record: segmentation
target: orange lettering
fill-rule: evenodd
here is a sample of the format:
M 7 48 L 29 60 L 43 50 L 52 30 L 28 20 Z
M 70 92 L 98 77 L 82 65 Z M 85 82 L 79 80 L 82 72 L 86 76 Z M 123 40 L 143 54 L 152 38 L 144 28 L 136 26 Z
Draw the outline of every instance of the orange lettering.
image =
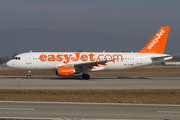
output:
M 55 59 L 55 56 L 53 54 L 49 54 L 51 55 L 48 55 L 48 60 L 49 62 L 53 61 L 54 63 Z
M 72 61 L 77 62 L 78 61 L 80 57 L 79 58 L 80 54 L 81 53 L 75 53 L 76 55 L 76 60 L 73 56 L 72 59 Z
M 95 61 L 95 59 L 93 59 L 93 55 L 94 56 L 96 55 L 92 53 L 90 54 L 89 55 L 90 61 Z
M 105 55 L 105 60 L 107 60 L 107 56 L 110 56 L 110 60 L 112 60 L 112 56 L 110 54 L 106 54 L 108 55 Z
M 98 60 L 101 61 L 100 58 L 100 56 L 104 56 L 105 55 L 101 54 L 98 56 Z
M 39 59 L 41 59 L 39 60 L 43 62 L 46 61 L 47 56 L 45 54 L 41 54 L 43 55 L 40 55 Z
M 66 61 L 63 61 L 64 64 L 70 63 L 69 62 L 72 55 L 70 54 L 69 56 L 65 54 L 66 55 L 62 55 L 64 56 Z
M 85 62 L 86 61 L 88 60 L 88 55 L 84 54 L 81 56 L 81 60 Z
M 64 57 L 60 54 L 59 54 L 55 57 L 57 57 L 57 61 L 60 62 L 64 59 L 61 57 Z
M 91 62 L 95 61 L 100 61 L 107 60 L 107 58 L 111 60 L 114 64 L 116 60 L 118 63 L 120 58 L 122 63 L 123 61 L 123 56 L 120 54 L 116 54 L 112 55 L 108 54 L 104 55 L 105 54 L 99 54 L 97 60 L 95 60 L 93 57 L 96 55 L 92 53 L 91 53 L 87 55 L 88 54 L 84 54 L 80 56 L 80 53 L 74 53 L 75 55 L 75 57 L 72 57 L 72 54 L 63 54 L 65 55 L 60 54 L 56 55 L 56 57 L 56 59 L 54 54 L 51 54 L 47 55 L 43 54 L 39 56 L 39 60 L 43 62 L 49 60 L 47 61 L 52 62 L 56 61 L 61 62 L 62 60 L 64 64 L 66 64 L 70 62 L 70 59 L 73 59 L 71 60 L 75 62 L 79 61 L 80 57 L 82 59 L 80 60 L 84 62 L 88 61 L 88 56 Z M 65 57 L 65 60 L 63 61 L 63 57 Z
M 119 56 L 121 57 L 120 60 L 121 58 L 121 62 L 123 62 L 123 56 L 119 54 L 120 55 L 114 55 L 113 56 L 113 61 L 115 64 L 115 59 L 117 59 L 117 63 L 119 60 Z M 114 57 L 116 56 L 116 58 Z

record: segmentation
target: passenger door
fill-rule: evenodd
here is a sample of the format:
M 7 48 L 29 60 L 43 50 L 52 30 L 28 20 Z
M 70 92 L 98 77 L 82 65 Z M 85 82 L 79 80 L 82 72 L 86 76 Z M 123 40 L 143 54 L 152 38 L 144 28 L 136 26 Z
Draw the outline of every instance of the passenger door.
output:
M 26 57 L 26 64 L 31 64 L 31 54 L 27 54 Z

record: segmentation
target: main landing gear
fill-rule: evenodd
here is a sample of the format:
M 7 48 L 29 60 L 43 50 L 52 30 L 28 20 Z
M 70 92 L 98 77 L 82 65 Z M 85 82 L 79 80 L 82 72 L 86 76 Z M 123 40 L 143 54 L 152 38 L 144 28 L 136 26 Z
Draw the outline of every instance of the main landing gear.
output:
M 31 77 L 31 71 L 29 69 L 27 77 L 29 80 Z
M 87 74 L 83 73 L 82 76 L 83 79 L 89 80 L 90 78 L 89 74 Z

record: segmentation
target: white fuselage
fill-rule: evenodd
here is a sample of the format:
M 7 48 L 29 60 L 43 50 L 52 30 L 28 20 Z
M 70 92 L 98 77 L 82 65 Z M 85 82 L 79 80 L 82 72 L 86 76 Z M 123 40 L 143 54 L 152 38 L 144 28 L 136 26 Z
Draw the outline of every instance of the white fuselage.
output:
M 115 52 L 117 53 L 111 52 L 30 52 L 28 53 L 23 53 L 18 55 L 13 59 L 7 62 L 7 66 L 14 69 L 25 70 L 56 70 L 58 66 L 75 66 L 78 64 L 99 61 L 110 61 L 103 65 L 95 66 L 92 68 L 88 68 L 88 71 L 109 70 L 118 70 L 129 69 L 137 67 L 139 67 L 156 63 L 173 58 L 170 55 L 166 54 L 160 54 L 140 53 L 132 53 L 120 52 L 122 53 Z M 154 58 L 160 58 L 156 60 L 151 59 Z M 167 57 L 165 59 L 164 55 L 165 56 Z

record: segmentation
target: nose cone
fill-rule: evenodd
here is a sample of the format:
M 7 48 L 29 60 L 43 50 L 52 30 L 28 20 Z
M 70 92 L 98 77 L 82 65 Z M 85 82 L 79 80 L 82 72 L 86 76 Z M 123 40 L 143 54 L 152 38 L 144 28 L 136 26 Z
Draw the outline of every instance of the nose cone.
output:
M 5 64 L 10 68 L 14 67 L 13 66 L 13 64 L 11 60 L 10 60 Z

